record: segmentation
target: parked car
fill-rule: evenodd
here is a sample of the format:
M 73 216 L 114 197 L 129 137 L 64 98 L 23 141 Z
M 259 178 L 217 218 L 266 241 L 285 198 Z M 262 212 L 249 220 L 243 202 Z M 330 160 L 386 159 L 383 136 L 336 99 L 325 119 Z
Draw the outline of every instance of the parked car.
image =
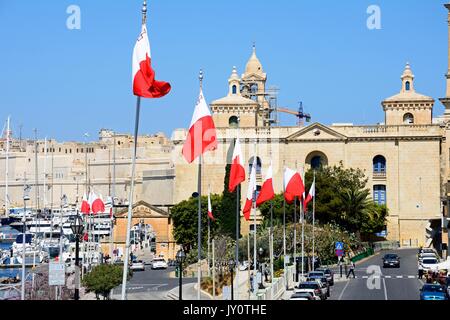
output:
M 315 300 L 314 295 L 310 292 L 298 292 L 300 293 L 295 293 L 291 296 L 290 300 L 301 301 L 306 301 Z
M 134 271 L 145 271 L 145 265 L 143 261 L 141 260 L 137 261 L 135 261 L 131 263 L 130 269 Z
M 325 300 L 326 296 L 325 298 L 321 285 L 317 282 L 315 281 L 312 281 L 308 282 L 303 282 L 298 285 L 295 289 L 295 293 L 305 293 L 303 292 L 312 293 L 313 295 L 315 300 Z
M 156 258 L 152 261 L 151 265 L 151 269 L 153 270 L 162 269 L 167 269 L 168 267 L 168 265 L 164 258 Z
M 420 263 L 421 266 L 424 271 L 435 270 L 439 269 L 438 268 L 439 260 L 436 258 L 431 258 L 425 257 Z
M 420 291 L 420 300 L 449 300 L 449 296 L 446 287 L 439 284 L 425 284 Z
M 312 277 L 316 278 L 316 277 L 320 278 L 325 277 L 325 273 L 322 271 L 316 271 L 318 270 L 310 272 L 309 272 L 307 276 L 309 278 L 314 278 Z
M 435 253 L 423 253 L 419 255 L 419 261 L 421 261 L 425 258 L 437 258 L 437 259 L 439 258 L 437 254 Z
M 326 298 L 330 297 L 330 286 L 328 282 L 328 280 L 325 276 L 323 277 L 312 277 L 307 279 L 307 281 L 314 281 L 318 282 L 321 286 L 321 289 L 323 294 Z
M 327 268 L 325 268 L 321 267 L 323 268 L 318 268 L 314 271 L 322 272 L 324 273 L 328 280 L 329 285 L 332 286 L 334 285 L 334 275 L 333 271 Z
M 396 268 L 400 268 L 400 257 L 396 254 L 387 254 L 382 258 L 383 262 L 383 268 L 389 268 L 393 267 Z

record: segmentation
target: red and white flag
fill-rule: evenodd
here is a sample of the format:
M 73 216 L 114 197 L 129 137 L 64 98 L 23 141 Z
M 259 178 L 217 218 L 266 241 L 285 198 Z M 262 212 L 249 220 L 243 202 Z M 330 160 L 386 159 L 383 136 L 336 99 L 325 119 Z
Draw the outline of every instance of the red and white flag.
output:
M 243 158 L 242 153 L 240 142 L 238 137 L 235 144 L 233 155 L 229 181 L 229 192 L 231 193 L 235 191 L 237 186 L 241 183 L 246 179 L 245 175 L 245 171 Z
M 314 184 L 312 184 L 308 195 L 304 201 L 303 205 L 305 214 L 308 210 L 307 209 L 308 204 L 315 198 L 315 177 L 313 183 Z
M 254 161 L 252 167 L 251 173 L 250 175 L 250 179 L 246 201 L 243 211 L 244 216 L 247 222 L 248 221 L 250 220 L 252 206 L 254 198 L 254 195 L 256 191 L 256 165 L 257 165 L 256 161 L 256 157 L 254 157 Z
M 273 184 L 273 174 L 272 165 L 271 165 L 268 170 L 266 174 L 265 180 L 262 187 L 256 202 L 257 207 L 268 201 L 272 200 L 275 198 L 275 194 Z
M 305 188 L 301 177 L 299 173 L 295 171 L 288 168 L 286 168 L 284 174 L 284 179 L 285 197 L 286 201 L 290 204 L 294 202 L 296 196 L 300 199 L 304 196 Z
M 93 214 L 104 213 L 105 211 L 105 205 L 101 197 L 98 197 L 93 191 L 90 196 L 90 202 L 91 210 Z
M 160 98 L 168 94 L 171 90 L 171 86 L 169 83 L 155 80 L 155 72 L 152 68 L 151 63 L 151 52 L 146 25 L 143 23 L 141 33 L 134 48 L 132 65 L 133 87 L 133 91 L 135 95 L 145 98 Z
M 215 219 L 213 215 L 211 200 L 211 197 L 209 192 L 208 195 L 208 216 L 211 220 L 215 221 Z
M 182 151 L 184 157 L 188 163 L 192 163 L 199 156 L 209 151 L 215 150 L 218 147 L 216 130 L 210 110 L 206 102 L 201 90 L 195 109 L 188 134 Z
M 88 201 L 87 196 L 85 193 L 82 200 L 81 208 L 80 210 L 82 214 L 87 215 L 90 213 L 90 205 Z

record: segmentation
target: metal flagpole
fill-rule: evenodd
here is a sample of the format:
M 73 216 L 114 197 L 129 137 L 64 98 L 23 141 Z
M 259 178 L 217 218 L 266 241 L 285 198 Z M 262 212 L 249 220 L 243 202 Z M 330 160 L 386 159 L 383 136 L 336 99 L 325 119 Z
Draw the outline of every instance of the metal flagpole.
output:
M 210 258 L 210 252 L 211 248 L 210 243 L 211 239 L 210 236 L 210 219 L 208 216 L 208 236 L 207 251 L 207 255 L 208 273 L 208 277 L 211 277 Z M 209 193 L 210 195 L 210 191 L 209 189 Z
M 314 190 L 313 203 L 313 214 L 312 212 L 313 217 L 313 221 L 312 236 L 312 250 L 313 264 L 313 268 L 314 270 L 315 252 L 315 190 Z M 313 181 L 314 185 L 314 189 L 315 189 L 315 178 L 316 174 L 314 170 L 314 179 Z
M 9 116 L 7 120 L 6 137 L 6 152 L 5 167 L 6 165 L 5 172 L 5 216 L 9 218 L 9 196 L 8 194 L 9 190 L 8 191 L 9 184 L 9 164 L 10 134 L 10 118 Z
M 304 258 L 305 254 L 304 249 L 304 233 L 305 223 L 303 206 L 301 200 L 300 205 L 300 212 L 302 224 L 302 277 L 304 277 Z M 302 172 L 302 179 L 304 182 L 304 172 Z
M 295 273 L 295 280 L 297 280 L 298 273 L 297 272 L 297 259 L 296 261 L 297 255 L 297 203 L 298 197 L 295 197 L 294 200 L 294 246 L 293 251 L 294 253 L 293 262 Z M 296 160 L 295 167 L 296 165 L 296 170 L 298 170 L 298 163 Z
M 270 255 L 271 281 L 271 291 L 272 301 L 273 299 L 274 290 L 273 292 L 274 275 L 274 259 L 273 236 L 273 201 L 271 201 L 270 216 L 270 226 L 269 241 L 270 251 Z
M 216 293 L 215 292 L 215 277 L 216 279 L 215 270 L 215 265 L 216 267 L 215 260 L 215 239 L 212 239 L 212 262 L 213 268 L 212 272 L 213 292 L 213 300 L 215 300 Z
M 254 251 L 253 255 L 254 265 L 254 283 L 256 280 L 257 270 L 257 228 L 256 221 L 257 223 L 256 216 L 256 193 L 254 189 L 253 189 L 252 200 L 253 216 L 254 214 L 253 225 L 253 230 L 254 236 L 253 240 L 254 244 L 253 252 Z M 257 160 L 257 148 L 255 143 L 255 154 L 253 163 L 252 172 L 254 169 L 256 174 Z M 256 178 L 253 182 L 256 184 Z M 258 288 L 260 286 L 258 285 L 254 287 Z M 251 187 L 254 188 L 256 185 L 255 185 Z
M 128 210 L 128 217 L 126 233 L 126 243 L 124 259 L 124 267 L 122 283 L 122 288 L 121 299 L 126 301 L 126 288 L 128 272 L 130 251 L 130 238 L 132 219 L 132 212 L 134 197 L 135 176 L 135 172 L 137 151 L 137 145 L 139 124 L 141 97 L 137 96 L 136 113 L 135 125 L 134 138 L 134 142 L 132 163 L 131 182 L 130 193 L 128 203 L 129 201 Z
M 37 129 L 34 129 L 35 137 L 35 185 L 36 191 L 35 189 L 36 203 L 35 202 L 36 209 L 36 213 L 38 209 L 39 211 L 39 186 L 38 167 L 38 148 L 37 133 Z
M 47 178 L 47 162 L 48 148 L 48 144 L 47 137 L 45 138 L 44 149 L 44 171 L 43 190 L 43 208 L 46 209 L 47 207 L 47 182 L 46 184 Z
M 235 294 L 236 294 L 238 299 L 236 299 L 237 301 L 239 298 L 239 249 L 240 227 L 240 198 L 241 190 L 240 185 L 239 183 L 236 189 L 236 245 L 235 252 L 236 274 L 236 281 L 237 289 Z M 238 133 L 236 140 L 235 147 L 238 142 L 239 136 L 239 130 Z
M 201 262 L 202 242 L 201 240 L 202 236 L 202 213 L 201 200 L 202 190 L 201 186 L 202 176 L 202 156 L 201 154 L 199 158 L 198 173 L 198 275 L 197 284 L 198 288 L 197 297 L 198 300 L 201 300 Z
M 284 266 L 284 274 L 286 289 L 288 289 L 287 275 L 286 264 L 286 253 L 287 255 L 286 248 L 286 207 L 285 188 L 285 182 L 284 171 L 283 174 L 283 252 L 284 256 L 283 260 Z M 285 170 L 285 160 L 284 163 L 284 169 L 282 170 Z
M 113 240 L 113 235 L 114 221 L 115 209 L 114 204 L 115 206 L 116 188 L 116 134 L 114 131 L 113 142 L 113 183 L 111 195 L 112 199 L 112 212 L 110 224 L 110 261 L 111 265 L 114 261 L 113 260 L 113 249 L 114 251 L 113 245 L 114 247 Z
M 197 284 L 198 288 L 197 293 L 197 299 L 201 301 L 201 261 L 202 255 L 201 257 L 202 247 L 202 208 L 201 204 L 202 192 L 202 162 L 203 158 L 200 154 L 198 161 L 198 267 Z M 200 70 L 199 77 L 200 91 L 202 91 L 203 79 L 203 72 L 204 71 Z

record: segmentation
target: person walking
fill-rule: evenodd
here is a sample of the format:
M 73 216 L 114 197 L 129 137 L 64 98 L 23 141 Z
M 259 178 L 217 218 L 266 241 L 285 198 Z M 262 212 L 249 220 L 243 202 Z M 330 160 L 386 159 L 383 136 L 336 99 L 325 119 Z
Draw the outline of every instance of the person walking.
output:
M 423 279 L 424 271 L 422 266 L 421 263 L 419 263 L 418 268 L 418 279 Z
M 352 274 L 354 279 L 355 278 L 356 278 L 354 271 L 355 269 L 355 263 L 352 261 L 350 262 L 349 271 L 347 275 L 347 279 L 349 278 L 350 274 Z

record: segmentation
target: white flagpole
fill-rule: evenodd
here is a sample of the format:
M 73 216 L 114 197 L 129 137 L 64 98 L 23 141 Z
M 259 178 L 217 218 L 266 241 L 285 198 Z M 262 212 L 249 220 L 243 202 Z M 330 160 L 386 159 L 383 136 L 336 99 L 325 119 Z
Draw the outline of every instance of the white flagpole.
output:
M 202 208 L 201 204 L 202 190 L 202 162 L 203 158 L 201 154 L 198 160 L 198 266 L 197 287 L 198 285 L 197 299 L 201 301 L 201 266 L 202 238 Z M 199 78 L 200 84 L 200 91 L 202 90 L 203 78 L 203 72 L 204 71 L 200 70 Z
M 300 208 L 301 212 L 302 228 L 302 279 L 304 276 L 304 258 L 305 254 L 304 249 L 306 248 L 304 247 L 305 233 L 304 235 L 305 223 L 304 214 L 303 205 L 301 201 Z M 305 173 L 304 175 L 304 170 L 303 169 L 302 176 L 303 176 L 302 178 L 304 184 Z
M 254 224 L 254 229 L 253 227 L 254 235 L 254 282 L 258 279 L 256 278 L 257 272 L 257 228 L 256 221 L 257 223 L 256 216 L 256 192 L 255 188 L 256 184 L 256 175 L 257 159 L 257 147 L 255 143 L 255 152 L 252 170 L 251 174 L 253 174 L 253 169 L 255 172 L 255 181 L 249 180 L 253 183 L 255 183 L 252 187 L 253 188 L 252 203 L 254 218 L 253 220 Z M 259 289 L 259 285 L 254 287 Z M 255 293 L 256 295 L 256 291 L 255 289 Z
M 8 191 L 9 183 L 9 164 L 10 134 L 10 118 L 9 116 L 7 120 L 6 137 L 6 158 L 5 179 L 5 216 L 9 218 L 9 194 L 8 196 L 9 189 Z
M 313 260 L 313 268 L 314 270 L 315 252 L 315 170 L 314 173 L 314 178 L 313 182 L 314 186 L 313 206 L 313 214 L 312 212 L 313 218 L 313 224 L 312 235 L 313 233 L 312 239 L 313 243 L 312 247 L 313 253 L 312 252 Z
M 210 218 L 208 215 L 208 233 L 207 254 L 208 272 L 208 277 L 211 277 L 210 258 L 210 253 L 211 247 L 210 243 L 211 239 L 210 228 Z M 208 201 L 210 201 L 211 190 L 211 186 L 209 185 Z M 209 207 L 209 202 L 208 205 Z M 209 211 L 209 208 L 208 209 Z
M 285 172 L 286 168 L 285 165 L 285 161 L 283 161 L 283 252 L 284 256 L 283 260 L 284 264 L 284 277 L 285 281 L 286 289 L 288 289 L 288 286 L 286 264 L 286 201 L 285 192 L 286 194 L 285 185 Z
M 45 138 L 44 149 L 44 170 L 43 191 L 43 206 L 45 210 L 47 207 L 47 165 L 47 156 L 48 152 L 47 147 L 48 149 L 48 144 L 47 137 Z

